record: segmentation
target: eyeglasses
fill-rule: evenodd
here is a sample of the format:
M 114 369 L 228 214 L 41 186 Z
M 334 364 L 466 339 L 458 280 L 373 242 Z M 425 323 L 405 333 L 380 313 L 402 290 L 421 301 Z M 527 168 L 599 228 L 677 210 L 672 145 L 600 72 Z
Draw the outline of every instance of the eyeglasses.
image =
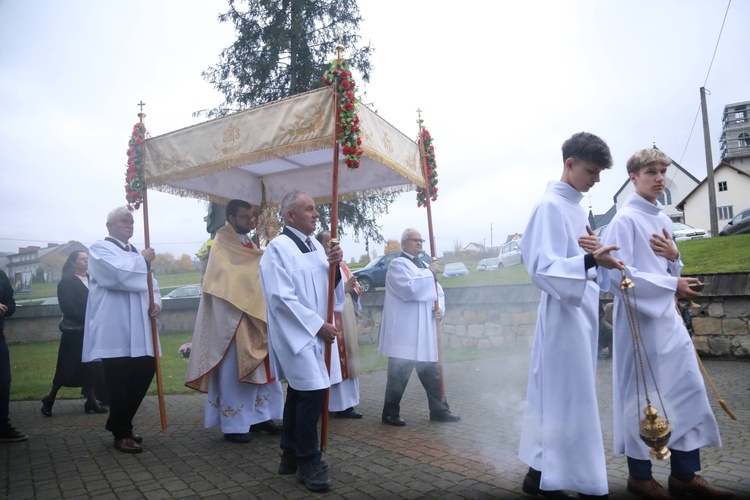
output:
M 422 243 L 422 245 L 425 241 L 424 239 L 410 238 L 408 238 L 407 241 L 411 241 L 415 243 Z

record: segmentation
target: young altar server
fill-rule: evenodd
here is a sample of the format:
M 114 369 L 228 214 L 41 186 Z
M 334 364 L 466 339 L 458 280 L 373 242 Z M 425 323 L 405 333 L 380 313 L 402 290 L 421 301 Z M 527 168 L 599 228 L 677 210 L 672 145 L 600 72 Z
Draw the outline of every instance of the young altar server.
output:
M 279 474 L 292 474 L 311 491 L 327 490 L 331 485 L 327 464 L 322 459 L 318 446 L 317 423 L 324 411 L 325 391 L 331 385 L 341 381 L 341 373 L 335 340 L 338 332 L 333 324 L 326 321 L 330 264 L 336 267 L 334 306 L 340 308 L 344 302 L 344 289 L 339 267 L 344 255 L 339 245 L 333 246 L 327 256 L 321 244 L 309 236 L 315 231 L 319 216 L 314 200 L 306 193 L 296 191 L 286 195 L 280 205 L 285 224 L 283 232 L 269 243 L 260 262 L 261 285 L 266 303 L 270 357 L 274 376 L 288 381 L 287 395 L 284 407 L 281 440 L 282 457 L 278 470 Z M 331 344 L 331 372 L 329 376 L 324 357 L 326 344 Z
M 717 423 L 710 406 L 692 342 L 676 305 L 676 297 L 691 299 L 700 295 L 689 286 L 698 284 L 699 279 L 679 277 L 682 264 L 678 250 L 672 240 L 672 221 L 663 212 L 659 199 L 664 192 L 671 159 L 656 148 L 637 151 L 627 162 L 627 173 L 636 190 L 626 200 L 607 228 L 604 243 L 621 247 L 615 255 L 627 264 L 627 273 L 634 283 L 637 322 L 656 380 L 656 388 L 647 370 L 646 377 L 652 402 L 662 417 L 668 417 L 672 433 L 668 445 L 671 452 L 671 474 L 668 479 L 668 489 L 672 496 L 692 495 L 702 498 L 729 498 L 734 495 L 727 490 L 709 485 L 703 477 L 694 474 L 701 469 L 699 451 L 704 446 L 721 446 Z M 641 370 L 636 381 L 632 334 L 620 288 L 621 273 L 610 273 L 611 287 L 615 292 L 613 332 L 614 355 L 613 368 L 614 452 L 627 455 L 629 474 L 627 490 L 648 498 L 671 498 L 652 476 L 649 449 L 639 438 L 639 422 L 644 416 L 645 400 Z M 657 387 L 666 408 L 661 408 L 655 392 Z M 639 389 L 641 407 L 637 406 Z
M 593 134 L 582 132 L 572 136 L 562 146 L 563 171 L 560 181 L 549 183 L 545 194 L 533 210 L 521 242 L 521 248 L 525 264 L 534 284 L 542 290 L 530 363 L 526 403 L 520 445 L 519 458 L 530 466 L 522 487 L 525 493 L 553 498 L 567 498 L 566 489 L 578 492 L 581 498 L 607 498 L 608 486 L 603 443 L 597 403 L 595 381 L 598 346 L 598 325 L 599 283 L 606 282 L 606 269 L 618 268 L 622 264 L 609 253 L 617 247 L 603 247 L 587 223 L 586 213 L 580 203 L 583 195 L 599 181 L 600 172 L 612 166 L 611 154 L 605 142 Z

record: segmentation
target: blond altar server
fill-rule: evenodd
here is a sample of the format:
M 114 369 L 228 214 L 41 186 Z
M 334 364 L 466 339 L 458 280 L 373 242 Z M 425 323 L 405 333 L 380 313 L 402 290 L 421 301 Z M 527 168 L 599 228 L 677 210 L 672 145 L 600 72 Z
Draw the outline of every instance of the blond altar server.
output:
M 611 153 L 605 142 L 595 135 L 582 132 L 572 136 L 562 146 L 563 170 L 560 181 L 550 183 L 544 195 L 534 208 L 522 239 L 521 248 L 525 265 L 533 282 L 542 291 L 530 361 L 526 402 L 518 457 L 530 467 L 522 486 L 524 493 L 562 499 L 568 495 L 562 490 L 574 490 L 583 498 L 608 497 L 608 483 L 595 383 L 598 345 L 598 323 L 599 285 L 606 274 L 602 267 L 612 268 L 621 265 L 610 254 L 611 248 L 603 248 L 587 224 L 586 214 L 580 203 L 585 193 L 598 182 L 600 172 L 612 165 Z
M 115 449 L 125 453 L 141 453 L 142 436 L 133 433 L 133 419 L 149 387 L 155 373 L 155 353 L 152 339 L 151 322 L 161 311 L 161 298 L 156 280 L 149 276 L 149 268 L 156 255 L 153 248 L 146 248 L 140 253 L 129 242 L 134 230 L 133 214 L 124 205 L 108 213 L 106 225 L 109 236 L 92 244 L 89 250 L 89 290 L 85 317 L 82 362 L 101 360 L 109 399 L 110 411 L 105 428 L 113 434 Z M 148 287 L 149 278 L 153 283 L 154 305 L 150 309 Z
M 250 433 L 265 431 L 271 434 L 280 434 L 280 427 L 272 421 L 282 417 L 283 393 L 280 382 L 271 375 L 268 354 L 268 340 L 265 305 L 260 285 L 258 267 L 262 253 L 246 235 L 253 229 L 251 204 L 241 200 L 231 200 L 226 207 L 226 225 L 217 231 L 209 256 L 186 375 L 186 386 L 207 394 L 205 406 L 205 428 L 220 426 L 226 440 L 235 443 L 250 443 Z
M 314 200 L 306 193 L 295 191 L 286 195 L 281 205 L 281 211 L 285 224 L 282 233 L 269 243 L 260 262 L 261 285 L 266 302 L 269 336 L 269 350 L 274 376 L 288 381 L 287 395 L 284 407 L 281 440 L 282 456 L 278 470 L 279 474 L 295 474 L 298 481 L 313 491 L 327 490 L 331 484 L 327 464 L 322 460 L 318 444 L 317 424 L 324 410 L 326 388 L 341 381 L 341 373 L 335 340 L 338 332 L 333 324 L 326 321 L 328 303 L 329 269 L 332 264 L 337 268 L 334 298 L 334 308 L 340 308 L 344 301 L 344 289 L 338 266 L 344 257 L 339 245 L 333 246 L 327 256 L 322 244 L 309 236 L 315 231 L 319 215 Z M 331 371 L 329 376 L 325 361 L 326 344 L 331 344 Z
M 359 299 L 361 295 L 361 289 L 355 277 L 343 261 L 340 267 L 344 283 L 345 301 L 341 309 L 335 311 L 335 323 L 338 330 L 337 343 L 342 375 L 342 382 L 331 385 L 328 410 L 332 415 L 341 418 L 360 419 L 364 416 L 353 408 L 359 404 L 360 396 L 358 375 L 360 366 L 356 317 L 357 313 L 361 308 Z M 328 253 L 331 236 L 329 231 L 322 231 L 317 234 L 316 238 Z
M 678 250 L 672 240 L 672 221 L 663 211 L 659 198 L 664 193 L 671 159 L 656 148 L 637 151 L 627 162 L 628 175 L 636 190 L 628 197 L 609 225 L 605 234 L 605 243 L 620 246 L 617 255 L 626 263 L 628 275 L 633 281 L 637 308 L 636 319 L 654 375 L 656 386 L 646 370 L 646 378 L 652 403 L 663 417 L 667 415 L 672 433 L 668 445 L 671 452 L 671 473 L 668 479 L 668 492 L 652 477 L 649 449 L 639 438 L 639 424 L 645 404 L 643 383 L 640 374 L 637 380 L 632 335 L 621 289 L 619 273 L 611 273 L 612 288 L 615 292 L 613 332 L 613 369 L 614 453 L 627 455 L 629 474 L 627 488 L 631 492 L 652 498 L 693 495 L 702 498 L 729 498 L 734 495 L 727 490 L 710 485 L 703 477 L 695 474 L 700 470 L 700 447 L 722 446 L 717 423 L 709 402 L 691 338 L 676 305 L 676 297 L 691 299 L 700 295 L 689 286 L 698 284 L 699 279 L 680 277 L 682 265 Z M 663 401 L 665 407 L 661 408 L 659 400 Z

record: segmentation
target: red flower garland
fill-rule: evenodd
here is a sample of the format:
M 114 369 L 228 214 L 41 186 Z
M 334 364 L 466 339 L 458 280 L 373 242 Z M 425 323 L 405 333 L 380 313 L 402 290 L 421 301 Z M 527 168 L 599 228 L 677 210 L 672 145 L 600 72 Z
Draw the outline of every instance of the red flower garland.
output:
M 422 144 L 423 154 L 425 155 L 426 173 L 431 201 L 436 201 L 438 192 L 437 183 L 438 183 L 434 147 L 432 144 L 432 138 L 426 128 L 422 128 L 419 140 Z M 426 205 L 425 193 L 426 189 L 421 188 L 417 188 L 417 199 L 419 207 Z
M 146 129 L 144 123 L 140 122 L 134 125 L 127 152 L 128 160 L 126 174 L 126 183 L 125 187 L 127 206 L 130 211 L 138 210 L 143 201 L 144 187 L 143 177 L 144 161 L 143 144 L 146 134 Z
M 339 113 L 338 138 L 342 148 L 342 152 L 345 156 L 346 165 L 351 169 L 357 169 L 360 165 L 360 158 L 363 153 L 361 146 L 360 130 L 359 126 L 360 120 L 356 112 L 356 106 L 359 102 L 355 95 L 356 89 L 356 84 L 352 76 L 348 63 L 345 59 L 336 59 L 323 77 L 323 83 L 330 86 L 336 82 L 339 99 L 338 105 Z

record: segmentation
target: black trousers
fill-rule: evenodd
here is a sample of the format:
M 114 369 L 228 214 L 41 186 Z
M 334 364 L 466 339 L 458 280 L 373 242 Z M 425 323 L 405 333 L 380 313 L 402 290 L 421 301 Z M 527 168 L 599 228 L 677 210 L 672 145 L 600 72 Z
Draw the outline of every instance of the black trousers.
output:
M 132 421 L 140 405 L 148 390 L 155 373 L 155 358 L 150 356 L 137 357 L 107 358 L 102 359 L 105 381 L 109 398 L 109 417 L 106 424 L 106 429 L 113 433 L 114 439 L 122 439 L 132 436 L 133 425 Z
M 293 458 L 297 460 L 298 465 L 305 465 L 319 462 L 321 458 L 319 447 L 317 424 L 322 414 L 325 398 L 325 389 L 310 391 L 298 391 L 288 385 L 283 415 L 282 431 L 280 444 L 284 458 Z
M 428 398 L 428 403 L 431 415 L 449 409 L 447 402 L 442 400 L 441 395 L 439 366 L 437 362 L 421 362 L 397 358 L 388 358 L 387 381 L 383 411 L 383 416 L 400 416 L 400 402 L 412 372 L 415 369 Z

